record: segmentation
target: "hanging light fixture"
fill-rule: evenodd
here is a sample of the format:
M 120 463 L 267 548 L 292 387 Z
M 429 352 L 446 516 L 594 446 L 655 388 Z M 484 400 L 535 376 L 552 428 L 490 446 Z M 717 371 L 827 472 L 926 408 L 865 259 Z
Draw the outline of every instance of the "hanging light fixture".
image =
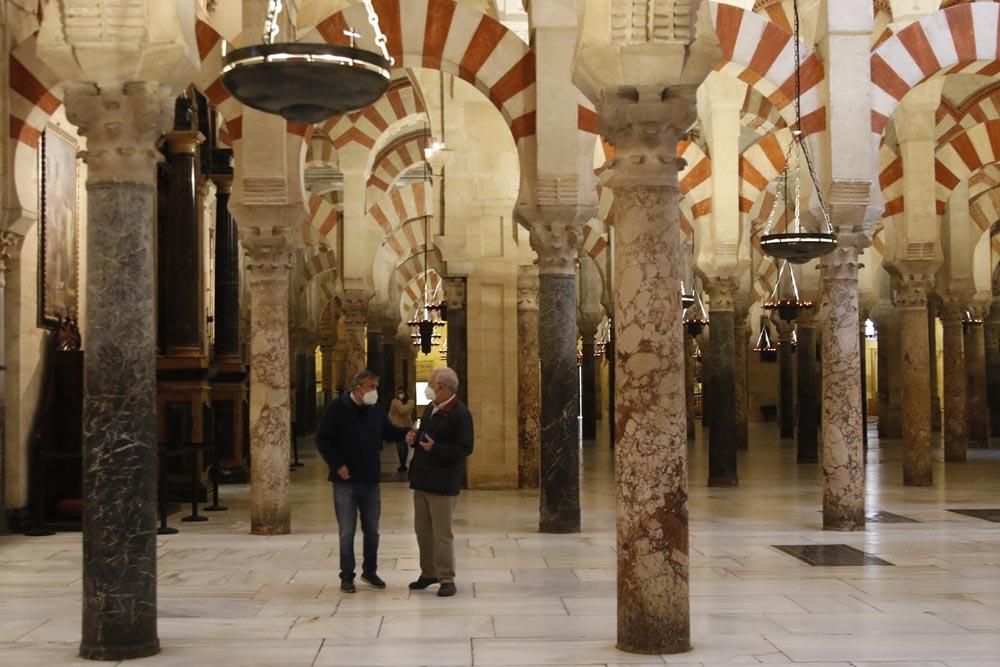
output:
M 798 0 L 793 0 L 794 34 L 795 110 L 795 124 L 792 130 L 792 140 L 786 153 L 784 169 L 778 179 L 777 194 L 760 241 L 761 250 L 767 255 L 795 263 L 804 263 L 833 251 L 837 246 L 837 240 L 802 129 L 801 109 L 800 34 Z M 819 205 L 819 230 L 808 230 L 803 227 L 801 216 L 801 189 L 803 167 L 807 172 Z M 784 207 L 786 223 L 784 232 L 773 231 L 779 205 Z M 791 222 L 787 220 L 790 206 L 793 213 Z
M 762 323 L 761 330 L 756 343 L 753 348 L 753 351 L 759 353 L 763 362 L 774 362 L 778 349 L 773 343 L 767 325 Z
M 799 311 L 813 306 L 812 302 L 801 298 L 792 266 L 788 260 L 782 260 L 779 270 L 778 277 L 771 295 L 763 305 L 765 310 L 776 311 L 781 319 L 792 323 L 797 317 Z
M 429 278 L 428 251 L 429 244 L 428 225 L 428 217 L 424 216 L 424 274 L 422 302 L 417 308 L 412 319 L 406 323 L 411 327 L 411 338 L 415 346 L 419 347 L 424 354 L 430 354 L 432 348 L 441 342 L 441 335 L 436 333 L 436 329 L 445 325 L 439 314 L 441 310 L 440 304 L 432 301 L 432 295 L 429 290 L 430 283 Z
M 685 329 L 690 337 L 696 337 L 701 333 L 705 326 L 709 324 L 709 317 L 699 291 L 696 287 L 693 293 L 693 303 L 685 309 L 682 318 Z
M 686 287 L 684 281 L 681 281 L 681 301 L 682 309 L 685 310 L 689 308 L 693 304 L 695 300 L 693 292 L 689 292 Z
M 282 0 L 268 0 L 262 43 L 234 50 L 225 55 L 221 78 L 223 86 L 243 104 L 268 113 L 281 115 L 289 121 L 313 124 L 333 116 L 357 110 L 373 104 L 387 91 L 394 60 L 388 54 L 386 37 L 380 30 L 378 17 L 370 0 L 363 1 L 379 53 L 356 47 L 355 40 L 361 35 L 352 29 L 344 31 L 349 40 L 349 46 L 322 43 L 274 42 L 279 31 L 277 20 L 283 5 Z
M 984 320 L 980 317 L 976 316 L 970 309 L 966 309 L 963 314 L 963 318 L 962 322 L 963 326 L 963 332 L 967 334 L 972 327 L 983 325 Z

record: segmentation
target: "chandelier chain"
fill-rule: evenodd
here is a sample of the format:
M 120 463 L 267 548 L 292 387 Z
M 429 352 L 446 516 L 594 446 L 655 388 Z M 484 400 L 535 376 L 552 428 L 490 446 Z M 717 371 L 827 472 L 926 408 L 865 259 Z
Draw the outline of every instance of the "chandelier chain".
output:
M 391 64 L 395 64 L 394 58 L 390 56 L 387 46 L 387 38 L 380 28 L 379 18 L 373 7 L 372 0 L 362 0 L 367 12 L 368 20 L 372 27 L 375 35 L 374 39 L 375 43 L 379 48 L 384 58 Z
M 263 33 L 263 42 L 266 44 L 273 44 L 275 39 L 280 31 L 278 24 L 278 16 L 281 12 L 283 8 L 283 4 L 282 0 L 268 0 L 268 4 Z

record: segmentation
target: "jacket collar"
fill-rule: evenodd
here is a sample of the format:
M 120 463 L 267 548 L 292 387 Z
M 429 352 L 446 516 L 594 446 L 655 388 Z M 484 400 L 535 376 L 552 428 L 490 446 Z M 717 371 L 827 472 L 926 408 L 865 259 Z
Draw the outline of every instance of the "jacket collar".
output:
M 453 411 L 456 406 L 458 402 L 457 394 L 454 395 L 437 408 L 436 412 L 443 412 L 447 414 Z

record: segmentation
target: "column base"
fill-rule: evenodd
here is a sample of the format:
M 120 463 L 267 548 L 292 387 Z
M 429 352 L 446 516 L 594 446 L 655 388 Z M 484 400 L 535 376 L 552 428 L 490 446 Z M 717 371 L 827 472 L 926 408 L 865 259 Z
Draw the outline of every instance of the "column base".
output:
M 620 651 L 636 654 L 645 655 L 664 655 L 685 653 L 691 651 L 693 647 L 689 640 L 680 641 L 675 643 L 660 644 L 653 646 L 644 644 L 639 645 L 619 640 L 616 644 L 616 649 Z
M 728 479 L 710 478 L 708 481 L 708 487 L 719 488 L 735 488 L 739 486 L 738 479 Z
M 568 534 L 581 532 L 581 525 L 579 519 L 574 522 L 572 520 L 562 521 L 540 521 L 539 528 L 539 533 L 550 534 Z
M 860 518 L 853 516 L 846 516 L 838 514 L 831 516 L 824 514 L 823 521 L 823 530 L 842 532 L 853 532 L 864 531 L 866 527 L 865 518 L 863 514 Z
M 10 508 L 6 510 L 6 525 L 10 533 L 22 533 L 35 526 L 35 518 L 34 514 L 29 507 L 24 507 L 20 508 Z
M 817 456 L 806 456 L 798 455 L 796 461 L 797 464 L 815 464 L 820 462 Z
M 140 645 L 120 646 L 90 646 L 81 644 L 79 654 L 82 659 L 100 661 L 118 661 L 142 658 L 157 655 L 161 651 L 159 640 L 157 639 L 152 642 Z

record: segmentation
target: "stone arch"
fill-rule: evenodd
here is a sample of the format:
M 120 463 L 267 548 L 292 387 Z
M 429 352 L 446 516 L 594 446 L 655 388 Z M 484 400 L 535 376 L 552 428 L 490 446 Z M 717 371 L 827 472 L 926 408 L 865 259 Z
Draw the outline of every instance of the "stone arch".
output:
M 412 279 L 401 292 L 400 297 L 400 306 L 401 314 L 404 318 L 409 319 L 422 299 L 425 281 L 424 273 L 420 273 Z M 434 294 L 442 287 L 443 279 L 436 269 L 429 269 L 426 274 L 428 282 L 430 294 Z
M 922 82 L 940 73 L 980 73 L 992 76 L 1000 72 L 998 53 L 1000 25 L 1000 6 L 995 3 L 973 3 L 952 6 L 929 15 L 899 31 L 876 48 L 871 57 L 872 85 L 872 132 L 880 138 L 889 120 L 907 93 Z
M 307 284 L 323 274 L 336 274 L 339 265 L 335 251 L 331 249 L 318 249 L 310 255 L 305 258 L 303 275 L 305 283 Z
M 690 202 L 690 224 L 697 225 L 698 221 L 704 216 L 711 213 L 712 195 L 712 186 L 711 182 L 712 166 L 711 160 L 698 144 L 692 141 L 686 140 L 678 143 L 678 154 L 687 166 L 679 175 L 680 192 L 684 198 Z
M 986 166 L 1000 161 L 1000 120 L 992 120 L 977 125 L 953 137 L 936 151 L 935 162 L 937 213 L 943 214 L 948 200 L 958 184 Z
M 788 125 L 794 124 L 795 73 L 794 69 L 794 46 L 792 34 L 758 14 L 724 3 L 713 3 L 712 15 L 723 56 L 721 64 L 717 68 L 757 88 L 775 107 Z M 822 102 L 819 84 L 824 80 L 825 70 L 822 60 L 811 48 L 800 42 L 802 130 L 807 134 L 824 131 L 826 127 L 826 109 Z
M 308 226 L 314 233 L 317 241 L 332 248 L 336 245 L 335 231 L 340 219 L 340 215 L 334 202 L 322 196 L 314 195 L 309 200 Z
M 393 189 L 368 211 L 368 218 L 378 225 L 389 238 L 386 242 L 390 243 L 396 232 L 402 229 L 409 220 L 420 219 L 432 215 L 432 189 L 430 184 L 423 181 L 408 184 L 402 187 Z
M 978 123 L 1000 119 L 1000 82 L 996 82 L 982 89 L 970 98 L 955 107 L 946 99 L 942 99 L 942 104 L 938 111 L 938 121 L 936 127 L 936 134 L 939 145 L 945 143 L 953 137 L 965 130 L 970 129 Z
M 379 201 L 393 186 L 397 179 L 410 168 L 425 163 L 423 151 L 429 144 L 431 136 L 429 129 L 425 128 L 420 130 L 403 134 L 392 141 L 375 156 L 366 189 L 366 208 L 370 208 L 374 203 Z

